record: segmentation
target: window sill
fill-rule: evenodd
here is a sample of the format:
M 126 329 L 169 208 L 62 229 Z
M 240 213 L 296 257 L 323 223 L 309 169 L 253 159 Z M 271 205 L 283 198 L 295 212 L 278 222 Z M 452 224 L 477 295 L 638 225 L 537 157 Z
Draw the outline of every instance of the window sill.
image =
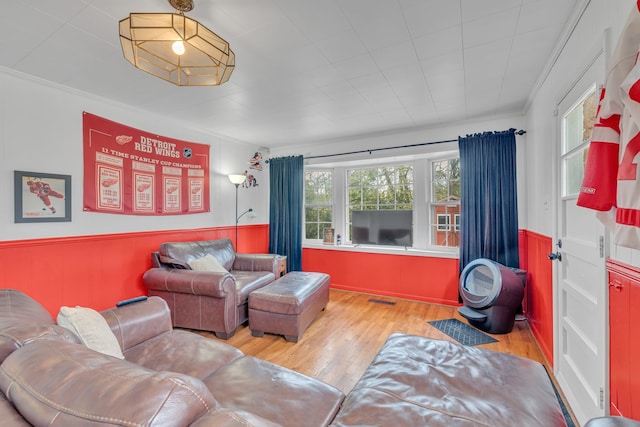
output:
M 423 249 L 388 246 L 356 245 L 347 244 L 339 245 L 330 245 L 319 243 L 306 242 L 302 244 L 303 248 L 329 250 L 351 252 L 368 253 L 397 255 L 420 256 L 426 257 L 459 259 L 459 248 L 443 249 Z

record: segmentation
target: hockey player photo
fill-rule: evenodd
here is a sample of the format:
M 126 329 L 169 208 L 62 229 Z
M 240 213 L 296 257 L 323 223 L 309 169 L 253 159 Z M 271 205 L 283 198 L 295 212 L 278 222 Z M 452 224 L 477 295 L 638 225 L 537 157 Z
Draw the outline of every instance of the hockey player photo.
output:
M 52 198 L 64 199 L 64 194 L 63 194 L 53 189 L 49 183 L 42 181 L 33 180 L 28 180 L 26 183 L 29 189 L 29 192 L 38 198 L 44 205 L 41 210 L 49 212 L 52 214 L 56 214 L 56 207 L 52 204 L 51 199 Z
M 15 205 L 16 222 L 49 221 L 70 221 L 70 201 L 66 195 L 70 190 L 70 177 L 62 175 L 40 174 L 29 172 L 15 171 L 16 207 Z

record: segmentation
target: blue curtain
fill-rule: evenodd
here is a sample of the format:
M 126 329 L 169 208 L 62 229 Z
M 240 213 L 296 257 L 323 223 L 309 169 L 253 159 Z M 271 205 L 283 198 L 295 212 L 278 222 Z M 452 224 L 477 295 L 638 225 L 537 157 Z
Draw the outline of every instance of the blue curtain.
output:
M 470 262 L 478 258 L 487 258 L 509 267 L 519 267 L 517 194 L 515 128 L 499 132 L 487 132 L 458 138 L 459 145 L 461 176 L 461 204 L 460 271 Z
M 302 244 L 304 173 L 303 156 L 289 157 L 273 158 L 269 160 L 270 180 L 270 219 L 269 252 L 287 256 L 287 271 L 302 271 Z

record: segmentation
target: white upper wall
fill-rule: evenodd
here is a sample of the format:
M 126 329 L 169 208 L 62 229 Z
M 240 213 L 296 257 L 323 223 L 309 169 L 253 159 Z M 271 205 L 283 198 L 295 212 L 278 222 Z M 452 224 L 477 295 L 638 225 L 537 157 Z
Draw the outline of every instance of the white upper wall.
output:
M 271 151 L 271 156 L 276 157 L 290 155 L 302 155 L 306 158 L 349 152 L 400 146 L 454 140 L 450 142 L 389 150 L 375 151 L 348 155 L 305 160 L 306 165 L 330 165 L 343 163 L 358 164 L 363 164 L 381 159 L 405 161 L 407 157 L 425 157 L 437 155 L 438 152 L 450 152 L 458 149 L 457 137 L 469 134 L 488 131 L 502 131 L 511 128 L 527 130 L 525 117 L 519 114 L 511 116 L 480 121 L 472 121 L 436 128 L 414 129 L 409 131 L 365 136 L 344 140 L 307 145 L 280 147 L 274 147 Z M 526 175 L 525 148 L 528 143 L 527 134 L 520 136 L 516 136 L 518 192 L 518 224 L 520 229 L 527 229 L 526 188 Z
M 183 126 L 172 118 L 155 116 L 111 101 L 0 68 L 0 207 L 0 240 L 11 240 L 161 230 L 185 229 L 235 225 L 235 187 L 228 179 L 227 174 L 241 173 L 248 169 L 248 161 L 259 148 L 247 144 L 225 139 Z M 141 216 L 83 212 L 83 142 L 82 115 L 83 111 L 135 128 L 172 138 L 210 145 L 211 162 L 210 166 L 211 212 L 201 214 L 166 216 Z M 14 223 L 14 191 L 13 170 L 72 175 L 72 221 L 48 223 Z M 238 208 L 240 213 L 252 206 L 257 214 L 256 218 L 243 217 L 240 223 L 268 223 L 268 168 L 265 163 L 263 171 L 253 171 L 259 183 L 257 187 L 239 189 Z

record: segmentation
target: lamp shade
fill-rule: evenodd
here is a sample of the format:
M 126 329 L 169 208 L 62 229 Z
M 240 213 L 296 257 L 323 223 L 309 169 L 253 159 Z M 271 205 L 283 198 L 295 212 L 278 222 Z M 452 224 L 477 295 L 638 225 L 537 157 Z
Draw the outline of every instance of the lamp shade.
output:
M 232 174 L 228 176 L 230 181 L 234 184 L 237 185 L 242 184 L 246 179 L 246 175 L 240 174 Z
M 148 73 L 180 86 L 204 86 L 219 85 L 228 81 L 235 66 L 235 56 L 228 43 L 223 39 L 197 21 L 177 13 L 131 13 L 128 18 L 122 19 L 119 23 L 120 41 L 125 58 L 136 67 Z M 175 42 L 181 42 L 185 52 L 177 54 L 183 50 L 179 43 L 174 47 Z

